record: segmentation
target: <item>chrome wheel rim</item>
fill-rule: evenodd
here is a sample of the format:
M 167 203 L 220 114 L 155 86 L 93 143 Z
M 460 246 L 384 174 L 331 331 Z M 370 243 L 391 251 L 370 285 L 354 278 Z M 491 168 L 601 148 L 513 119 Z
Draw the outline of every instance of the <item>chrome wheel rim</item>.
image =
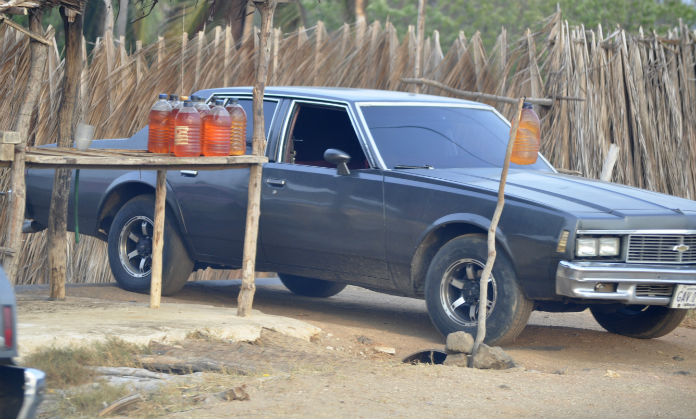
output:
M 142 278 L 147 276 L 151 273 L 152 257 L 153 222 L 150 218 L 143 216 L 135 216 L 127 221 L 121 231 L 119 238 L 118 252 L 120 261 L 122 266 L 128 273 L 131 277 Z
M 476 260 L 465 258 L 453 262 L 444 273 L 440 288 L 440 301 L 447 316 L 456 323 L 466 327 L 476 326 L 478 321 L 480 294 L 480 279 L 485 265 Z M 495 307 L 497 297 L 497 287 L 495 277 L 491 274 L 488 283 L 487 310 L 487 319 Z

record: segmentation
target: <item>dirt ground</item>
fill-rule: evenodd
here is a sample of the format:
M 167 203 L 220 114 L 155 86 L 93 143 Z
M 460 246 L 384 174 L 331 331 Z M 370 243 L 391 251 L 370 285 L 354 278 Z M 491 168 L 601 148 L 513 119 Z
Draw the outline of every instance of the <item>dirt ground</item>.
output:
M 349 287 L 336 297 L 318 300 L 293 296 L 272 279 L 258 283 L 254 307 L 265 313 L 291 317 L 321 328 L 321 332 L 309 342 L 267 331 L 256 343 L 230 343 L 202 340 L 190 340 L 169 349 L 173 355 L 188 359 L 203 354 L 240 363 L 248 367 L 248 373 L 226 377 L 224 386 L 243 387 L 249 400 L 230 400 L 191 394 L 202 402 L 178 410 L 174 407 L 160 417 L 418 417 L 603 417 L 620 418 L 665 417 L 696 418 L 696 328 L 680 327 L 668 336 L 652 340 L 629 339 L 602 331 L 587 312 L 567 314 L 534 313 L 529 325 L 514 344 L 503 348 L 517 362 L 518 368 L 501 371 L 478 370 L 438 365 L 411 365 L 400 362 L 405 355 L 429 348 L 443 349 L 443 339 L 430 324 L 422 301 L 379 294 L 355 287 Z M 164 298 L 162 304 L 183 303 L 207 304 L 230 308 L 235 306 L 239 281 L 212 281 L 188 284 L 177 296 Z M 148 302 L 148 296 L 125 292 L 113 286 L 75 286 L 69 288 L 67 302 L 54 302 L 56 309 L 80 309 L 77 297 L 100 299 L 106 305 L 121 302 Z M 35 288 L 19 289 L 20 313 L 30 312 L 45 289 Z M 184 384 L 194 392 L 203 388 L 200 380 L 218 380 L 208 373 L 184 377 Z M 53 417 L 49 403 L 41 413 L 41 417 Z M 378 347 L 394 348 L 394 355 L 379 352 Z

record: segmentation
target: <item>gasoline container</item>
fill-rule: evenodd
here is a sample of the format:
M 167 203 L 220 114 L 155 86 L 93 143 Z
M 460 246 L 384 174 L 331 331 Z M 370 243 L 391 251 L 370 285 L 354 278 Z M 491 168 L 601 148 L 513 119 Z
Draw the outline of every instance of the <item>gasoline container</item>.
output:
M 204 99 L 201 97 L 193 95 L 194 96 L 191 96 L 194 106 L 201 116 L 202 118 L 207 114 L 210 112 L 211 108 L 208 104 L 206 104 Z
M 170 125 L 170 129 L 173 135 L 169 137 L 169 153 L 173 153 L 174 140 L 174 136 L 175 122 L 178 111 L 182 107 L 183 103 L 179 99 L 178 95 L 170 94 L 169 97 L 169 103 L 172 108 L 171 112 Z
M 206 114 L 202 117 L 203 123 L 202 148 L 204 156 L 226 156 L 230 154 L 231 120 L 229 113 L 222 105 L 224 101 L 220 99 L 217 99 L 213 108 Z
M 518 130 L 515 139 L 511 156 L 511 162 L 516 164 L 525 165 L 536 163 L 540 146 L 540 122 L 538 117 L 534 111 L 532 105 L 525 102 L 521 112 Z
M 231 121 L 231 128 L 230 155 L 243 155 L 246 151 L 246 133 L 247 117 L 243 107 L 238 102 L 237 98 L 233 98 L 228 101 L 226 108 L 230 115 Z
M 201 155 L 201 119 L 199 114 L 193 106 L 192 101 L 185 101 L 183 106 L 176 115 L 173 151 L 175 156 L 180 157 L 192 157 Z
M 154 153 L 169 153 L 169 144 L 173 136 L 172 109 L 167 100 L 167 94 L 159 94 L 159 100 L 152 106 L 149 115 L 148 151 Z

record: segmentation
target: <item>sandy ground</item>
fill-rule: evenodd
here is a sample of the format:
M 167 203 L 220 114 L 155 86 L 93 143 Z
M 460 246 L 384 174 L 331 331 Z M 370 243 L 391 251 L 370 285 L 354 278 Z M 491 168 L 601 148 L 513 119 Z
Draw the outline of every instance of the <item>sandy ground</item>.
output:
M 206 346 L 202 343 L 190 343 L 193 347 L 220 353 L 240 353 L 239 360 L 254 364 L 261 369 L 255 374 L 232 377 L 229 386 L 245 385 L 249 396 L 247 401 L 228 401 L 211 399 L 182 411 L 171 411 L 162 417 L 539 417 L 696 417 L 696 329 L 681 327 L 663 338 L 652 340 L 629 339 L 602 331 L 587 312 L 567 314 L 534 313 L 529 325 L 513 345 L 504 348 L 518 364 L 518 368 L 502 371 L 477 370 L 439 365 L 408 365 L 401 362 L 402 357 L 419 350 L 443 347 L 443 339 L 430 324 L 422 301 L 383 295 L 352 286 L 333 298 L 318 300 L 293 296 L 274 280 L 259 280 L 254 307 L 266 314 L 293 318 L 322 329 L 310 343 L 305 340 L 276 340 L 266 346 L 259 344 L 256 351 Z M 18 293 L 20 322 L 31 313 L 46 312 L 45 306 L 56 312 L 78 311 L 86 323 L 97 324 L 99 318 L 116 316 L 128 307 L 148 302 L 147 296 L 125 292 L 113 286 L 76 286 L 68 288 L 68 299 L 64 302 L 45 301 L 46 288 L 19 288 Z M 162 306 L 177 308 L 171 312 L 183 318 L 195 318 L 187 308 L 189 304 L 213 306 L 233 316 L 239 285 L 238 280 L 190 283 L 180 294 L 162 299 Z M 374 350 L 380 346 L 395 348 L 396 355 L 388 355 Z

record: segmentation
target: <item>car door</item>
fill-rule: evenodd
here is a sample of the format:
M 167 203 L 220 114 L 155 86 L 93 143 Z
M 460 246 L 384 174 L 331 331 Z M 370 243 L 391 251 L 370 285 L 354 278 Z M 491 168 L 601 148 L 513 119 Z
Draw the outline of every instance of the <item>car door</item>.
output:
M 185 170 L 168 172 L 167 179 L 174 193 L 182 215 L 185 230 L 198 260 L 214 264 L 224 264 L 230 266 L 241 266 L 248 194 L 249 169 L 209 170 Z M 252 97 L 240 97 L 239 102 L 244 108 L 247 115 L 247 152 L 249 152 L 253 130 L 252 105 Z M 265 125 L 268 133 L 279 101 L 266 99 L 264 103 Z
M 385 287 L 390 280 L 385 259 L 383 193 L 383 176 L 381 170 L 372 168 L 363 150 L 346 105 L 314 103 L 310 101 L 294 101 L 290 107 L 276 161 L 264 166 L 261 212 L 260 237 L 265 259 L 279 272 L 325 279 L 342 280 Z M 348 165 L 350 173 L 341 175 L 334 166 L 323 159 L 324 151 L 330 148 L 339 149 L 352 157 Z

